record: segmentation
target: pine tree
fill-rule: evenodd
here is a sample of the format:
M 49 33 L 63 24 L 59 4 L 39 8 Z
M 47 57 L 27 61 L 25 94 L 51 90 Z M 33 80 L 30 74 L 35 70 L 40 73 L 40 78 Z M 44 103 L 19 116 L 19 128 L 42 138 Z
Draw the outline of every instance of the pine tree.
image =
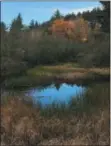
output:
M 1 38 L 1 54 L 3 57 L 7 55 L 7 51 L 8 45 L 7 41 L 8 37 L 7 33 L 6 29 L 7 31 L 6 24 L 4 22 L 0 22 L 0 26 Z
M 6 31 L 7 27 L 6 29 L 6 26 L 4 22 L 0 22 L 0 31 L 1 33 Z
M 31 29 L 34 29 L 35 27 L 35 23 L 33 19 L 32 19 L 29 25 L 30 30 Z
M 63 18 L 63 17 L 59 10 L 57 9 L 51 19 L 51 21 L 55 21 L 54 20 Z
M 110 1 L 101 1 L 99 2 L 103 5 L 103 9 L 101 15 L 100 17 L 99 15 L 99 20 L 102 25 L 102 30 L 105 32 L 110 32 Z
M 19 13 L 17 17 L 18 18 L 15 18 L 12 22 L 10 29 L 10 31 L 21 31 L 23 27 L 21 14 Z
M 80 15 L 82 15 L 79 11 L 77 15 L 78 18 L 82 16 Z
M 23 27 L 22 18 L 21 14 L 19 13 L 17 17 L 13 20 L 12 21 L 9 34 L 9 42 L 10 54 L 11 56 L 15 56 L 16 59 L 20 59 L 20 55 L 22 47 L 20 46 L 22 46 L 21 41 L 22 43 L 22 31 Z
M 34 25 L 36 25 L 33 27 L 38 28 L 39 25 L 37 21 L 36 20 Z
M 64 18 L 64 20 L 73 20 L 77 17 L 76 16 L 73 12 L 72 14 L 67 14 Z

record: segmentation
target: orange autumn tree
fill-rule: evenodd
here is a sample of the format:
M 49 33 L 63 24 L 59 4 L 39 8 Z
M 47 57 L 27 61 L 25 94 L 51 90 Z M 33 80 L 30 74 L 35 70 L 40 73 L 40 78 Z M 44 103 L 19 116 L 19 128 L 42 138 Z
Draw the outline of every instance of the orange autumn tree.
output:
M 84 18 L 80 18 L 75 20 L 66 21 L 63 19 L 58 19 L 54 21 L 53 21 L 52 25 L 49 29 L 49 30 L 52 34 L 53 35 L 58 36 L 56 35 L 60 35 L 66 37 L 70 39 L 82 41 L 86 41 L 88 38 L 88 33 L 89 29 L 88 26 L 88 22 L 83 19 Z

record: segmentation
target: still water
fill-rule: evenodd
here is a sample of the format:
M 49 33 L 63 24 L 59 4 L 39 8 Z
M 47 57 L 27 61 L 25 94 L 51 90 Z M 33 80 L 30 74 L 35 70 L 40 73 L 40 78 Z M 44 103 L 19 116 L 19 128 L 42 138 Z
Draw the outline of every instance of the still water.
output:
M 39 87 L 28 90 L 25 95 L 28 96 L 29 96 L 33 98 L 34 102 L 39 102 L 42 106 L 51 105 L 53 103 L 63 103 L 68 104 L 72 98 L 73 96 L 73 98 L 78 96 L 79 95 L 84 93 L 86 89 L 85 87 L 76 85 L 76 84 L 74 85 L 63 83 L 59 85 L 53 84 L 52 84 L 48 86 L 43 88 L 39 88 Z

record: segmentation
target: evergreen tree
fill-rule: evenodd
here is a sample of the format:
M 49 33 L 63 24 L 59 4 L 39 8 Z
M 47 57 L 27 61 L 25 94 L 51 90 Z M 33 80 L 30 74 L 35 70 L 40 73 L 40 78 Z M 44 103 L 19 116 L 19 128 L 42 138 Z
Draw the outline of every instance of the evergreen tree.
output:
M 22 44 L 21 45 L 22 40 L 22 32 L 23 26 L 21 14 L 17 14 L 19 15 L 13 20 L 12 21 L 9 34 L 9 45 L 8 43 L 10 50 L 10 55 L 16 58 L 16 59 L 20 59 L 22 46 L 21 48 Z
M 8 36 L 7 35 L 7 31 L 5 30 L 7 30 L 6 26 L 4 22 L 0 22 L 0 26 L 1 38 L 1 54 L 3 57 L 6 56 L 7 52 L 8 45 L 7 40 Z
M 38 28 L 39 26 L 38 22 L 36 20 L 35 24 L 35 28 Z
M 6 26 L 4 22 L 0 22 L 0 31 L 1 33 L 6 31 L 7 27 L 6 29 Z
M 21 31 L 23 27 L 21 14 L 19 13 L 17 17 L 18 18 L 15 18 L 12 22 L 10 29 L 10 31 Z
M 53 21 L 54 20 L 63 18 L 63 17 L 59 10 L 57 9 L 51 19 Z
M 98 17 L 99 20 L 102 25 L 102 30 L 105 32 L 110 32 L 110 1 L 101 1 L 99 2 L 103 5 L 103 9 L 101 14 L 102 15 Z
M 77 15 L 78 18 L 82 16 L 80 15 L 82 15 L 79 11 Z
M 33 19 L 32 19 L 29 25 L 30 30 L 31 29 L 35 28 L 35 23 Z
M 64 18 L 64 20 L 73 20 L 77 17 L 76 16 L 73 12 L 72 14 L 67 14 Z

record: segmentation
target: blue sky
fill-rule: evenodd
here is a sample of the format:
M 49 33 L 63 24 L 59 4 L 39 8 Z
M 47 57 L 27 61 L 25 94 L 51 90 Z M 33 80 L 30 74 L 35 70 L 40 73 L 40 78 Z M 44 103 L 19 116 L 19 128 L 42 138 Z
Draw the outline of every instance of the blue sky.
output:
M 55 11 L 57 9 L 59 9 L 62 14 L 64 15 L 68 13 L 72 13 L 72 12 L 76 13 L 80 11 L 81 12 L 87 10 L 91 10 L 95 7 L 101 6 L 101 4 L 97 1 L 89 1 L 84 2 L 82 1 L 70 2 L 72 1 L 66 2 L 19 2 L 21 1 L 17 2 L 12 1 L 8 2 L 2 2 L 1 7 L 1 20 L 5 22 L 5 23 L 9 25 L 11 23 L 12 19 L 16 17 L 20 11 L 21 15 L 22 13 L 23 23 L 25 24 L 29 24 L 32 19 L 36 20 L 40 23 L 43 23 L 41 22 L 49 20 L 52 15 Z

